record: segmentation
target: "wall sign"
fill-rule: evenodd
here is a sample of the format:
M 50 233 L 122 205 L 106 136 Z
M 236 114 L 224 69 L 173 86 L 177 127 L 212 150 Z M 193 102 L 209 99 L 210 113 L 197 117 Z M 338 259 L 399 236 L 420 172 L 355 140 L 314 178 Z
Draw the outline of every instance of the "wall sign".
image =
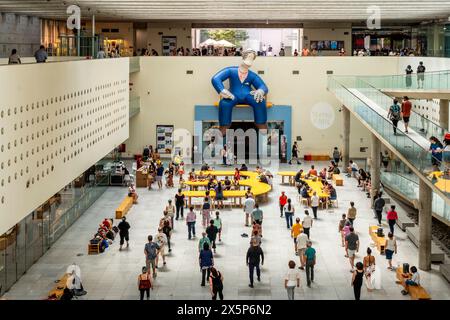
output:
M 173 145 L 173 140 L 174 126 L 172 125 L 157 125 L 156 128 L 156 140 L 157 140 L 156 144 L 156 148 L 159 154 L 170 154 L 172 153 Z

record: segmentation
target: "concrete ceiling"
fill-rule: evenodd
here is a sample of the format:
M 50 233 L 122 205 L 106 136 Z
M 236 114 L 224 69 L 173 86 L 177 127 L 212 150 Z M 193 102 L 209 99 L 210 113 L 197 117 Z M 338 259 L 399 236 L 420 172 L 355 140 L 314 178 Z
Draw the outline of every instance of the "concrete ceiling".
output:
M 81 7 L 83 19 L 94 15 L 99 19 L 104 20 L 149 21 L 154 20 L 217 21 L 262 21 L 266 20 L 291 21 L 350 21 L 359 22 L 364 21 L 369 17 L 368 8 L 372 6 L 378 6 L 381 10 L 381 25 L 383 20 L 391 22 L 400 20 L 417 21 L 448 18 L 450 14 L 450 0 L 444 0 L 324 0 L 320 1 L 314 0 L 76 0 L 72 1 L 52 0 L 0 0 L 0 12 L 8 12 L 38 16 L 43 18 L 64 19 L 68 17 L 66 10 L 69 5 L 75 4 Z

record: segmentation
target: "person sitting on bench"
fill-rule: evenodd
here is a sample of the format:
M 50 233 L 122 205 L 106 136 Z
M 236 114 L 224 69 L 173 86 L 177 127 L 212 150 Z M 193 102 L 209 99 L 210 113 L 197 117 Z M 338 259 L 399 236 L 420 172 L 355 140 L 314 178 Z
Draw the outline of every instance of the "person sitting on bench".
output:
M 412 279 L 407 279 L 405 282 L 405 289 L 401 291 L 403 295 L 407 295 L 409 292 L 409 287 L 412 286 L 420 286 L 420 276 L 416 267 L 414 266 L 413 265 L 410 269 L 411 273 L 410 272 L 411 278 Z

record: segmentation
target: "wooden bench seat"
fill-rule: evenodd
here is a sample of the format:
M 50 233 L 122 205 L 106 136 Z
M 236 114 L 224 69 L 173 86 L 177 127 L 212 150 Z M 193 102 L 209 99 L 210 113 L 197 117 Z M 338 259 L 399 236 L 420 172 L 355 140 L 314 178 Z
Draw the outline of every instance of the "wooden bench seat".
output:
M 343 178 L 338 174 L 333 174 L 332 176 L 332 180 L 334 181 L 336 186 L 343 186 Z
M 247 108 L 251 106 L 247 104 L 246 104 L 237 104 L 236 107 L 239 108 Z M 273 107 L 273 103 L 271 102 L 267 102 L 266 104 L 266 108 L 271 108 Z M 220 106 L 219 105 L 219 102 L 215 102 L 214 105 L 216 107 Z
M 129 197 L 127 196 L 122 202 L 116 210 L 116 214 L 115 218 L 118 219 L 120 219 L 127 214 L 130 208 L 132 207 L 133 203 L 133 197 Z
M 65 274 L 57 283 L 51 291 L 49 292 L 48 297 L 52 297 L 53 296 L 58 300 L 60 300 L 64 292 L 64 290 L 66 287 L 66 283 L 69 276 L 69 274 Z
M 431 297 L 428 293 L 423 287 L 419 285 L 420 286 L 408 286 L 409 296 L 410 294 L 411 299 L 416 300 L 429 300 L 432 298 Z M 396 274 L 398 281 L 395 282 L 399 284 L 401 284 L 405 289 L 406 287 L 406 280 L 410 278 L 409 276 L 405 277 L 403 275 L 403 269 L 404 268 L 400 267 L 396 269 Z
M 385 253 L 386 243 L 386 237 L 378 237 L 377 234 L 378 226 L 369 226 L 369 233 L 376 246 L 380 253 L 380 254 L 384 254 Z
M 99 254 L 100 252 L 100 243 L 94 244 L 89 243 L 88 246 L 88 255 L 95 254 Z

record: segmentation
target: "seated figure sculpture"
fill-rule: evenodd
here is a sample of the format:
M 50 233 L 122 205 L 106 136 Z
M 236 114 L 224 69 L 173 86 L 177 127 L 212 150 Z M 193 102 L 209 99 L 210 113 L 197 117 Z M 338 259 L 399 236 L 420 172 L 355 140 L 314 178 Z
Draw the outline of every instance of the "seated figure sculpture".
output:
M 219 105 L 219 119 L 220 129 L 223 135 L 231 125 L 232 121 L 232 109 L 238 104 L 249 104 L 253 109 L 255 125 L 259 129 L 267 129 L 267 113 L 265 97 L 268 92 L 268 89 L 263 80 L 254 72 L 249 70 L 256 58 L 256 52 L 252 50 L 245 50 L 242 55 L 242 63 L 238 66 L 226 67 L 213 76 L 212 80 L 212 84 L 216 91 L 220 94 L 221 98 Z M 226 89 L 223 82 L 229 79 L 230 89 Z

